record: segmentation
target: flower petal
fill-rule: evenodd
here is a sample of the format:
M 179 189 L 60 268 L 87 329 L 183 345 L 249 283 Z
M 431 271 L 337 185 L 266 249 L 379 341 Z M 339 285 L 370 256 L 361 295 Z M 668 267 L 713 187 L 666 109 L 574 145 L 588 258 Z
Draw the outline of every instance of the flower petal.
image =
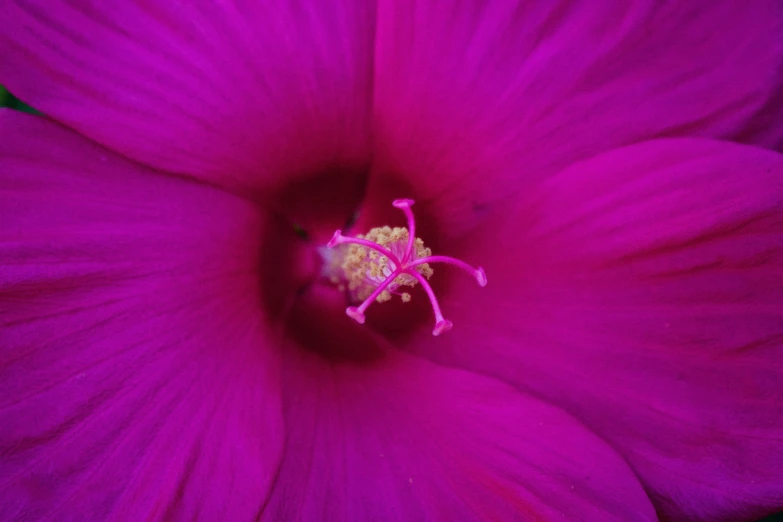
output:
M 258 191 L 271 185 L 313 174 L 316 168 L 364 165 L 369 159 L 369 114 L 371 102 L 372 40 L 374 29 L 374 6 L 369 3 L 308 2 L 295 6 L 289 2 L 153 2 L 129 0 L 119 5 L 97 2 L 69 2 L 62 0 L 14 0 L 6 4 L 0 24 L 0 81 L 32 106 L 102 144 L 153 167 L 191 175 L 222 186 Z
M 607 445 L 566 414 L 502 383 L 468 372 L 444 368 L 386 347 L 367 328 L 352 324 L 339 307 L 326 307 L 321 300 L 311 308 L 301 302 L 296 312 L 306 319 L 309 340 L 318 343 L 319 355 L 291 345 L 285 353 L 284 374 L 286 424 L 290 430 L 281 471 L 265 514 L 268 520 L 454 520 L 657 520 L 652 506 L 629 467 Z M 352 345 L 363 352 L 364 359 L 325 358 L 322 351 Z M 301 324 L 292 323 L 295 335 L 302 336 Z
M 522 197 L 517 206 L 466 247 L 481 253 L 490 284 L 479 291 L 457 277 L 441 303 L 456 329 L 440 346 L 432 346 L 424 333 L 415 350 L 434 359 L 496 376 L 564 407 L 619 450 L 639 476 L 663 519 L 749 521 L 783 507 L 783 408 L 783 171 L 783 157 L 775 153 L 740 145 L 702 140 L 663 140 L 625 148 L 573 166 Z
M 281 412 L 278 351 L 270 342 L 270 332 L 259 311 L 257 265 L 261 216 L 253 206 L 222 191 L 153 173 L 127 161 L 42 118 L 4 110 L 0 112 L 0 306 L 0 496 L 4 519 L 42 520 L 179 519 L 242 520 L 252 518 L 262 507 L 281 455 L 283 431 Z
M 752 10 L 733 0 L 694 2 L 609 2 L 581 1 L 517 2 L 466 0 L 448 9 L 437 3 L 382 0 L 379 5 L 375 85 L 375 169 L 379 175 L 370 191 L 384 201 L 396 196 L 432 201 L 437 214 L 445 216 L 444 228 L 465 228 L 488 204 L 514 195 L 577 160 L 638 141 L 667 136 L 696 136 L 738 139 L 766 146 L 783 144 L 783 103 L 773 103 L 783 84 L 783 8 L 777 0 L 755 2 Z M 387 176 L 395 179 L 400 195 L 389 196 Z

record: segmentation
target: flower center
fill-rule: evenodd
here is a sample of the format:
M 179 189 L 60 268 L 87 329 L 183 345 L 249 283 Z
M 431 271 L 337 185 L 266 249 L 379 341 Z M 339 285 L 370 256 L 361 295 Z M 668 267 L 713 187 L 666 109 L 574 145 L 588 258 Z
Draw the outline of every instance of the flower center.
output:
M 415 202 L 408 198 L 393 201 L 393 206 L 403 211 L 406 215 L 408 227 L 385 227 L 374 228 L 364 235 L 354 237 L 344 236 L 338 229 L 327 245 L 328 249 L 321 249 L 321 254 L 325 261 L 323 274 L 342 291 L 346 292 L 352 302 L 362 302 L 357 306 L 351 306 L 346 309 L 346 314 L 361 324 L 365 322 L 364 312 L 375 301 L 382 303 L 391 300 L 393 294 L 398 294 L 403 302 L 408 302 L 412 299 L 410 293 L 399 291 L 404 287 L 412 288 L 419 282 L 430 299 L 435 317 L 435 326 L 432 333 L 435 337 L 451 329 L 453 324 L 444 318 L 433 290 L 427 281 L 434 274 L 430 263 L 446 263 L 460 268 L 471 274 L 483 288 L 488 282 L 483 268 L 474 268 L 461 260 L 446 256 L 433 256 L 430 249 L 425 247 L 422 239 L 415 237 L 415 220 L 411 207 Z

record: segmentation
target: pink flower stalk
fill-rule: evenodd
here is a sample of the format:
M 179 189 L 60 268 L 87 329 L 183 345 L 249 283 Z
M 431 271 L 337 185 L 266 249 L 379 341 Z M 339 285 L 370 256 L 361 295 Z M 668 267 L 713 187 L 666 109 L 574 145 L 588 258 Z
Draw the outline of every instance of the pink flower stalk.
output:
M 206 2 L 11 0 L 0 18 L 0 82 L 46 116 L 0 111 L 0 516 L 4 520 L 442 520 L 751 521 L 783 509 L 783 180 L 782 7 L 778 1 L 643 2 L 477 1 L 455 2 Z M 483 288 L 446 264 L 466 270 Z

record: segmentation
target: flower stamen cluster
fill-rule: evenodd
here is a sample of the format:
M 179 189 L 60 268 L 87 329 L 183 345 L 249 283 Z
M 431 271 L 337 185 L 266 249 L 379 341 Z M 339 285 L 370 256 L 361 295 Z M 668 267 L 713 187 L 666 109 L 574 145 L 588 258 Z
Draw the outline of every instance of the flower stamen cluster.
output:
M 415 238 L 415 221 L 411 208 L 415 201 L 408 199 L 401 199 L 393 201 L 393 206 L 404 211 L 408 227 L 381 227 L 372 229 L 368 234 L 354 237 L 344 236 L 338 229 L 326 247 L 333 248 L 343 245 L 347 246 L 341 265 L 342 274 L 350 296 L 354 301 L 361 301 L 360 306 L 351 306 L 346 309 L 346 314 L 361 324 L 365 322 L 364 312 L 375 301 L 382 302 L 389 301 L 393 294 L 399 294 L 403 302 L 409 302 L 412 296 L 407 292 L 398 292 L 403 287 L 414 287 L 418 282 L 428 295 L 435 317 L 435 327 L 432 333 L 437 336 L 451 329 L 453 324 L 444 318 L 437 299 L 428 281 L 433 273 L 430 263 L 446 263 L 460 268 L 471 274 L 483 288 L 487 282 L 486 274 L 481 267 L 475 268 L 458 259 L 446 256 L 433 256 L 430 249 L 425 247 L 422 238 Z

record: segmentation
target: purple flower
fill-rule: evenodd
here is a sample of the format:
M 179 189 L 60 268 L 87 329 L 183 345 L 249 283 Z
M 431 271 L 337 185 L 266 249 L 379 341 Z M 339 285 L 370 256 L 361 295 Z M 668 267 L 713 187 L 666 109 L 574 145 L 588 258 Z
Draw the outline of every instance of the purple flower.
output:
M 783 160 L 776 151 L 783 143 L 783 9 L 777 1 L 645 2 L 378 2 L 203 2 L 10 1 L 0 19 L 0 82 L 48 117 L 0 111 L 0 510 L 8 520 L 751 520 L 783 508 Z M 387 247 L 397 259 L 370 256 L 370 248 L 324 248 L 360 234 Z M 415 233 L 391 201 L 416 199 Z M 415 262 L 430 255 L 455 257 L 475 279 L 446 264 Z

